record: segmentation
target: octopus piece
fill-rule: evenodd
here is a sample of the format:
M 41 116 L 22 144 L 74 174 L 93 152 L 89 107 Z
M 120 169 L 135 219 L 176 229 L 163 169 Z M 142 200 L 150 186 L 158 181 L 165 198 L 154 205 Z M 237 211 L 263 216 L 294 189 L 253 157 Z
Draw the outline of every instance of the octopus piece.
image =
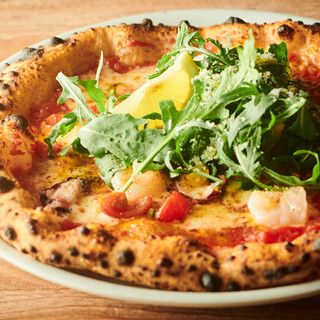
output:
M 81 179 L 72 179 L 63 183 L 62 183 L 57 186 L 50 189 L 45 190 L 40 193 L 40 195 L 42 202 L 46 202 L 48 207 L 55 209 L 60 208 L 67 210 L 74 204 L 78 203 L 83 193 L 83 187 Z

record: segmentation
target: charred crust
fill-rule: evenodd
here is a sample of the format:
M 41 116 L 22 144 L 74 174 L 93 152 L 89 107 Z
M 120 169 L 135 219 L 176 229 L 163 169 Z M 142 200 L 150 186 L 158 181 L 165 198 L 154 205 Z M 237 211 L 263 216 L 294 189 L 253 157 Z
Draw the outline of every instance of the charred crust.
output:
M 193 272 L 197 270 L 197 267 L 194 265 L 189 265 L 187 268 L 187 272 Z
M 17 238 L 17 234 L 15 230 L 12 226 L 8 226 L 4 228 L 4 231 L 5 235 L 8 239 L 9 240 L 13 241 L 14 240 Z
M 113 271 L 113 276 L 117 278 L 121 277 L 122 275 L 120 271 L 116 270 Z
M 215 274 L 210 273 L 209 271 L 204 271 L 200 276 L 199 281 L 201 286 L 205 289 L 210 292 L 216 292 L 220 290 L 222 286 L 222 281 L 220 277 Z
M 78 256 L 79 254 L 79 252 L 77 248 L 76 247 L 72 247 L 68 249 L 68 254 L 74 257 Z
M 170 268 L 174 265 L 173 264 L 172 260 L 166 257 L 164 257 L 160 258 L 157 262 L 157 265 L 162 268 Z
M 37 49 L 29 47 L 27 47 L 23 49 L 21 53 L 22 59 L 27 59 L 33 56 L 37 53 Z
M 0 193 L 6 193 L 10 191 L 15 187 L 15 183 L 11 180 L 7 179 L 6 177 L 0 176 Z
M 90 254 L 83 253 L 81 254 L 82 258 L 86 259 L 90 259 Z
M 161 273 L 159 269 L 157 269 L 153 271 L 151 275 L 151 276 L 155 278 L 160 277 Z
M 179 25 L 183 24 L 184 22 L 188 27 L 192 27 L 191 26 L 188 20 L 182 20 Z
M 40 57 L 44 54 L 44 49 L 42 48 L 40 48 L 36 50 L 36 54 Z
M 22 132 L 26 132 L 27 128 L 28 130 L 29 125 L 27 120 L 24 116 L 16 114 L 11 114 L 13 115 L 8 115 L 5 119 L 5 121 L 13 121 L 14 123 L 15 129 L 16 129 Z
M 253 275 L 255 273 L 253 269 L 249 268 L 246 264 L 242 267 L 241 272 L 242 274 L 249 275 Z
M 294 273 L 298 271 L 295 266 L 293 267 L 280 267 L 273 269 L 268 270 L 263 273 L 263 277 L 268 280 L 278 280 L 283 278 L 287 275 L 291 273 Z
M 294 246 L 291 242 L 287 241 L 284 243 L 284 247 L 286 251 L 291 252 L 293 251 L 294 247 Z
M 26 226 L 29 233 L 33 235 L 36 235 L 38 232 L 36 225 L 37 221 L 31 218 L 29 218 L 26 223 Z
M 98 232 L 98 236 L 101 237 L 103 242 L 107 240 L 116 240 L 116 238 L 109 234 L 109 233 L 102 229 L 101 228 Z
M 135 259 L 135 257 L 133 251 L 129 249 L 126 249 L 126 250 L 119 252 L 116 257 L 117 260 L 119 265 L 129 266 L 132 265 Z
M 0 83 L 0 89 L 5 90 L 10 89 L 10 85 L 6 83 Z
M 244 245 L 240 245 L 239 247 L 239 251 L 245 251 L 247 248 L 248 247 Z
M 227 290 L 232 292 L 233 291 L 237 291 L 241 290 L 241 288 L 238 282 L 234 281 L 230 281 L 227 285 Z
M 50 45 L 54 46 L 57 45 L 62 44 L 66 41 L 58 37 L 55 36 L 51 38 L 50 41 Z
M 215 258 L 211 264 L 212 268 L 213 268 L 217 270 L 219 270 L 220 267 L 218 259 Z
M 301 262 L 304 263 L 305 263 L 310 260 L 310 254 L 306 252 L 302 254 L 300 258 Z
M 37 253 L 37 251 L 36 247 L 35 247 L 31 245 L 29 247 L 29 251 L 32 253 Z
M 98 264 L 101 268 L 106 269 L 109 267 L 109 263 L 105 260 L 98 260 Z
M 147 31 L 149 31 L 153 30 L 154 26 L 153 27 L 153 23 L 151 19 L 146 18 L 144 19 L 143 19 L 141 24 L 144 26 Z
M 230 16 L 232 17 L 230 17 L 222 24 L 247 24 L 244 20 L 240 19 L 241 18 Z
M 90 229 L 85 226 L 81 226 L 80 228 L 79 226 L 79 233 L 82 235 L 88 235 L 90 233 Z
M 51 255 L 50 256 L 50 261 L 51 263 L 55 263 L 59 264 L 62 260 L 62 255 L 56 251 L 52 251 Z
M 284 24 L 280 26 L 279 27 L 277 31 L 279 36 L 284 39 L 291 40 L 293 39 L 295 33 L 294 29 L 289 26 L 285 24 Z
M 7 73 L 12 77 L 16 77 L 20 74 L 16 71 L 12 70 Z

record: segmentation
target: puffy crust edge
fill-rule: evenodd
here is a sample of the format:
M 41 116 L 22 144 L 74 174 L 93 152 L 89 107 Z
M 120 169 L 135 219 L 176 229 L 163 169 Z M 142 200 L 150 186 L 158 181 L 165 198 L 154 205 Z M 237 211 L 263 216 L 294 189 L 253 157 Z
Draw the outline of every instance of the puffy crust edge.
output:
M 144 240 L 130 239 L 115 239 L 100 225 L 90 224 L 67 231 L 61 231 L 56 211 L 45 211 L 38 206 L 38 200 L 20 187 L 18 182 L 3 166 L 0 170 L 0 217 L 0 234 L 3 239 L 18 249 L 41 261 L 60 267 L 89 270 L 111 277 L 163 289 L 187 291 L 229 291 L 267 287 L 320 278 L 320 234 L 316 231 L 303 235 L 291 243 L 261 244 L 253 243 L 217 251 L 215 255 L 207 248 L 194 240 L 181 236 L 176 236 Z M 95 28 L 75 35 L 63 43 L 38 49 L 35 55 L 5 68 L 1 76 L 0 103 L 0 116 L 2 120 L 9 113 L 18 113 L 26 116 L 35 105 L 40 105 L 50 97 L 57 85 L 53 79 L 60 70 L 69 75 L 79 74 L 95 67 L 101 50 L 107 55 L 115 55 L 121 63 L 129 65 L 150 62 L 160 57 L 170 46 L 176 35 L 177 27 L 152 26 L 149 21 L 142 25 L 122 25 L 118 27 Z M 245 24 L 231 25 L 223 25 L 198 29 L 204 37 L 212 36 L 223 42 L 227 33 L 232 33 L 233 45 L 241 44 L 247 36 L 250 27 L 257 38 L 257 45 L 264 47 L 269 43 L 283 41 L 283 34 L 274 32 L 285 24 L 294 30 L 294 37 L 286 35 L 289 52 L 296 52 L 308 62 L 313 61 L 317 66 L 320 62 L 314 59 L 319 53 L 319 29 L 288 21 L 259 26 Z M 133 40 L 155 42 L 154 50 L 147 52 L 143 49 L 123 45 Z M 299 68 L 293 65 L 294 71 L 299 76 Z M 305 46 L 302 56 L 301 46 Z M 300 36 L 295 40 L 295 33 Z

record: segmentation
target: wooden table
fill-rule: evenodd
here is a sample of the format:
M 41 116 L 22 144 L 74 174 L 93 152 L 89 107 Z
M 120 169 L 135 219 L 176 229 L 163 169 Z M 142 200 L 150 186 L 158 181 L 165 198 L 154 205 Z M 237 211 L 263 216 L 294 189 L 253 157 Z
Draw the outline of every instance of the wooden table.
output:
M 199 309 L 169 308 L 136 304 L 131 304 L 93 296 L 79 292 L 42 280 L 19 269 L 0 259 L 0 319 L 126 319 L 130 320 L 135 319 L 239 319 L 320 319 L 320 296 L 293 302 L 265 306 L 221 309 Z M 82 26 L 135 14 L 168 10 L 200 8 L 226 8 L 259 10 L 286 13 L 320 19 L 320 6 L 319 0 L 270 0 L 266 1 L 254 0 L 241 1 L 237 0 L 142 0 L 138 1 L 118 0 L 64 0 L 27 0 L 0 0 L 1 21 L 0 26 L 0 60 L 5 58 L 25 47 L 44 39 Z

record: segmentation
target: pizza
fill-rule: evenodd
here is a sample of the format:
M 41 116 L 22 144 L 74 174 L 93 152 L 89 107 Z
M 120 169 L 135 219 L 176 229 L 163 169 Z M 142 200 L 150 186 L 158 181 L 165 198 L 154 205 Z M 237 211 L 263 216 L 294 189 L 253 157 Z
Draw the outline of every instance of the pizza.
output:
M 3 68 L 0 83 L 0 217 L 0 237 L 22 252 L 42 262 L 61 268 L 87 270 L 121 280 L 160 289 L 201 292 L 232 291 L 271 287 L 312 280 L 320 278 L 320 140 L 319 97 L 320 81 L 320 25 L 309 26 L 290 20 L 261 25 L 244 23 L 241 19 L 231 18 L 225 24 L 196 28 L 184 22 L 178 27 L 155 25 L 148 19 L 141 24 L 99 27 L 75 34 L 68 39 L 52 38 L 50 45 L 23 49 L 23 58 Z

